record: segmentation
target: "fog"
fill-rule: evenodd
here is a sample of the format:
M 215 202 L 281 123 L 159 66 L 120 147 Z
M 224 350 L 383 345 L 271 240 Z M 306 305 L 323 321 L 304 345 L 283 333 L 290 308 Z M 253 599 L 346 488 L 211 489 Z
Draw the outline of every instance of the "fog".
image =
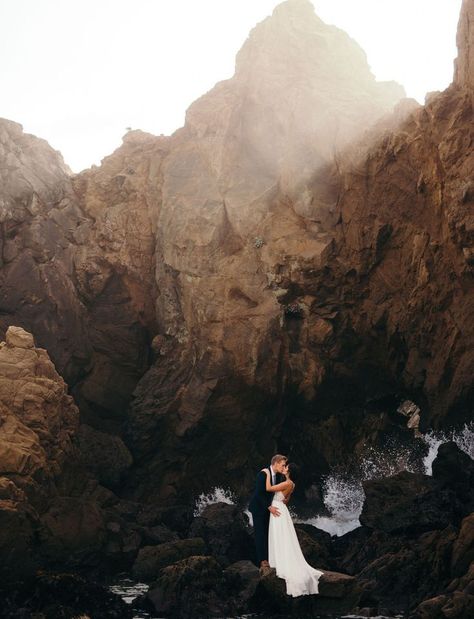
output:
M 274 0 L 138 0 L 134 3 L 124 0 L 0 0 L 0 116 L 22 123 L 27 131 L 45 138 L 64 155 L 66 162 L 76 171 L 96 163 L 120 144 L 126 127 L 139 128 L 157 134 L 170 134 L 183 124 L 185 111 L 189 104 L 219 81 L 233 75 L 235 55 L 253 26 L 272 12 L 278 2 Z M 326 0 L 313 0 L 317 14 L 325 21 L 345 29 L 364 49 L 377 80 L 398 80 L 410 95 L 422 102 L 426 92 L 445 88 L 451 81 L 453 59 L 456 55 L 455 34 L 461 0 Z

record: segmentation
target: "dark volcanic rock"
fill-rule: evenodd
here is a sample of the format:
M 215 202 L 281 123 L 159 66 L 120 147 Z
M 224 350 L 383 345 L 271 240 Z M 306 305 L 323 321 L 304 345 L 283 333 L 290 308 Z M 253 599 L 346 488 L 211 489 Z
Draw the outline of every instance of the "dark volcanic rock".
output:
M 83 461 L 87 468 L 100 483 L 106 486 L 114 487 L 118 485 L 126 472 L 132 464 L 132 458 L 130 452 L 124 444 L 120 437 L 95 430 L 89 426 L 82 424 L 76 434 L 76 440 L 82 455 Z
M 158 614 L 163 614 L 183 619 L 191 619 L 195 617 L 204 617 L 223 616 L 229 608 L 226 583 L 221 567 L 214 558 L 205 556 L 195 556 L 181 561 L 162 570 L 157 582 L 152 586 L 147 594 Z
M 247 612 L 253 603 L 252 600 L 260 580 L 260 575 L 259 570 L 253 562 L 245 561 L 239 561 L 230 565 L 224 570 L 224 574 L 228 588 L 232 598 L 232 603 L 237 612 Z
M 366 497 L 360 519 L 361 524 L 390 533 L 405 532 L 413 533 L 436 529 L 444 528 L 457 520 L 457 503 L 455 494 L 448 490 L 439 490 L 432 478 L 424 475 L 404 471 L 392 477 L 383 479 L 365 481 L 363 484 Z
M 327 533 L 311 525 L 305 524 L 296 524 L 295 528 L 301 548 L 306 559 L 309 564 L 319 569 L 328 570 L 332 569 L 331 556 L 331 536 Z
M 324 613 L 345 613 L 357 607 L 364 599 L 367 583 L 357 581 L 354 577 L 334 572 L 325 572 L 319 582 L 320 595 L 304 596 L 293 598 L 287 595 L 285 581 L 276 577 L 274 569 L 270 573 L 261 578 L 259 585 L 256 591 L 253 607 L 259 612 L 277 614 L 289 614 L 293 616 L 315 617 Z
M 194 538 L 169 542 L 155 546 L 147 546 L 140 549 L 138 556 L 133 566 L 133 574 L 135 578 L 147 581 L 153 580 L 158 574 L 161 569 L 185 558 L 195 555 L 204 555 L 206 551 L 206 546 L 204 542 L 201 538 Z
M 244 515 L 238 506 L 224 503 L 215 503 L 205 508 L 199 517 L 196 517 L 188 533 L 194 537 L 204 538 L 209 552 L 224 566 L 241 560 L 254 559 L 255 547 Z
M 34 579 L 28 580 L 24 587 L 14 592 L 2 592 L 2 617 L 9 619 L 28 619 L 32 617 L 44 617 L 48 619 L 68 619 L 81 616 L 123 619 L 132 619 L 133 615 L 131 608 L 117 596 L 98 585 L 87 581 L 76 574 L 39 572 Z
M 448 489 L 455 493 L 459 507 L 459 511 L 462 516 L 474 511 L 474 461 L 469 455 L 464 452 L 453 442 L 441 444 L 432 466 L 433 474 L 433 478 L 440 487 L 444 489 Z

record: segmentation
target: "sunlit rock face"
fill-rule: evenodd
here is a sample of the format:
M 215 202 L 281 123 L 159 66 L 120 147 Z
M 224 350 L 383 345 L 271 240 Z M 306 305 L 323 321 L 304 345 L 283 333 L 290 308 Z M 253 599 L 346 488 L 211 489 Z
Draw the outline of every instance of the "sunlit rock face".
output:
M 1 224 L 0 245 L 0 327 L 4 335 L 9 324 L 21 325 L 35 334 L 37 341 L 52 354 L 59 370 L 68 380 L 74 380 L 78 372 L 78 360 L 88 356 L 88 351 L 83 312 L 73 282 L 72 254 L 75 243 L 75 234 L 82 215 L 77 205 L 72 189 L 68 170 L 60 154 L 52 149 L 45 141 L 24 133 L 20 125 L 0 118 L 0 220 Z
M 67 386 L 58 374 L 46 351 L 35 347 L 32 335 L 18 327 L 10 326 L 6 334 L 6 341 L 0 343 L 0 520 L 2 524 L 0 538 L 0 552 L 2 568 L 21 574 L 23 569 L 28 569 L 27 563 L 33 560 L 36 533 L 40 525 L 40 516 L 46 509 L 57 492 L 54 481 L 60 476 L 65 461 L 74 457 L 73 436 L 79 425 L 79 412 L 67 390 Z
M 153 267 L 154 243 L 143 178 L 150 163 L 143 153 L 146 134 L 128 138 L 126 157 L 118 152 L 112 161 L 72 179 L 60 155 L 43 140 L 24 133 L 20 124 L 0 119 L 0 261 L 0 329 L 5 333 L 9 325 L 18 324 L 32 332 L 38 344 L 47 349 L 60 373 L 72 388 L 85 419 L 97 426 L 115 430 L 120 426 L 135 385 L 149 365 L 149 331 L 154 323 L 154 284 Z
M 474 21 L 474 2 L 471 0 L 464 0 L 462 6 L 458 28 L 457 41 L 459 52 L 458 58 L 455 64 L 455 82 L 458 86 L 471 89 L 471 91 L 474 87 L 474 50 L 472 28 Z
M 162 479 L 161 496 L 171 498 L 181 491 L 180 480 L 187 477 L 194 493 L 199 490 L 199 475 L 187 474 L 187 463 L 199 453 L 211 459 L 211 474 L 216 480 L 225 469 L 238 483 L 243 469 L 273 450 L 287 412 L 282 402 L 288 385 L 295 385 L 311 400 L 324 374 L 324 363 L 292 333 L 302 327 L 305 338 L 320 341 L 332 336 L 332 325 L 316 314 L 297 326 L 286 327 L 285 306 L 289 286 L 296 285 L 299 270 L 320 268 L 327 260 L 331 250 L 336 199 L 330 178 L 319 183 L 319 193 L 311 191 L 314 175 L 333 158 L 335 153 L 386 112 L 403 96 L 403 88 L 393 83 L 377 83 L 369 69 L 363 50 L 343 32 L 320 21 L 309 2 L 291 1 L 278 6 L 272 15 L 254 28 L 237 57 L 235 75 L 193 103 L 187 113 L 185 127 L 172 137 L 170 151 L 161 164 L 161 199 L 157 211 L 156 242 L 157 313 L 161 345 L 157 361 L 137 388 L 131 412 L 128 439 L 138 463 L 153 460 L 161 469 L 151 482 L 156 489 L 157 477 Z M 303 303 L 306 313 L 313 300 L 310 296 Z
M 96 167 L 70 179 L 56 152 L 10 123 L 1 123 L 2 156 L 19 158 L 0 173 L 32 178 L 28 183 L 6 182 L 2 185 L 3 248 L 0 324 L 28 326 L 71 386 L 86 425 L 79 437 L 81 446 L 94 439 L 88 458 L 90 468 L 103 445 L 116 445 L 105 433 L 117 434 L 126 422 L 119 457 L 106 453 L 94 473 L 113 485 L 126 474 L 125 494 L 148 501 L 181 502 L 220 483 L 247 494 L 255 471 L 276 450 L 287 451 L 305 467 L 307 482 L 387 430 L 402 396 L 418 403 L 422 412 L 421 424 L 463 420 L 468 414 L 473 361 L 468 344 L 472 339 L 472 94 L 469 88 L 471 33 L 465 22 L 473 2 L 464 2 L 459 35 L 460 49 L 455 84 L 443 94 L 432 96 L 425 108 L 405 99 L 392 109 L 404 93 L 395 83 L 376 83 L 360 47 L 339 29 L 322 23 L 307 0 L 287 0 L 253 30 L 238 55 L 235 76 L 219 84 L 189 107 L 185 126 L 168 139 L 133 131 L 126 134 L 122 147 Z M 112 477 L 106 473 L 108 461 L 115 463 Z

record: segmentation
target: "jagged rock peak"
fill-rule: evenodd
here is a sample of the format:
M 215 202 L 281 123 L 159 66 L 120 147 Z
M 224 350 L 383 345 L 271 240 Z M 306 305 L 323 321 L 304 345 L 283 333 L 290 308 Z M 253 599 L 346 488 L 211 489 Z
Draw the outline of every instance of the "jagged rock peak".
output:
M 454 80 L 457 85 L 468 88 L 474 88 L 474 0 L 464 0 L 462 6 L 458 26 L 457 37 L 458 57 L 455 63 L 455 76 Z
M 236 58 L 236 78 L 245 79 L 254 92 L 261 80 L 267 81 L 274 75 L 291 84 L 317 81 L 324 88 L 329 83 L 333 84 L 338 83 L 338 87 L 349 92 L 360 93 L 362 86 L 372 91 L 382 85 L 377 84 L 368 64 L 366 54 L 359 44 L 344 31 L 332 25 L 328 25 L 317 16 L 313 4 L 308 0 L 288 0 L 276 6 L 272 14 L 254 27 Z M 383 82 L 383 97 L 397 100 L 405 96 L 404 89 L 396 82 Z

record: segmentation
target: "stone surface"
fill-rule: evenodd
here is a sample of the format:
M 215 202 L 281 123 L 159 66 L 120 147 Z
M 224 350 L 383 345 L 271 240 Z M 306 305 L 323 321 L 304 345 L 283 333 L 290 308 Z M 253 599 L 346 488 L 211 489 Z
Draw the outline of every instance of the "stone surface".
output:
M 162 570 L 159 579 L 150 589 L 147 595 L 158 614 L 163 614 L 186 619 L 196 617 L 205 617 L 222 616 L 228 609 L 229 605 L 227 601 L 228 594 L 222 569 L 214 558 L 205 556 L 195 556 L 183 560 Z
M 133 573 L 134 577 L 141 580 L 150 581 L 157 577 L 160 570 L 176 562 L 191 556 L 204 555 L 206 550 L 206 546 L 202 538 L 192 538 L 190 539 L 180 540 L 169 542 L 155 546 L 146 546 L 140 549 L 136 560 L 133 566 Z
M 142 540 L 163 524 L 184 538 L 192 525 L 192 502 L 216 486 L 229 487 L 242 498 L 252 486 L 254 473 L 276 449 L 288 452 L 303 465 L 302 490 L 316 483 L 345 454 L 360 454 L 366 445 L 380 444 L 388 428 L 404 437 L 409 431 L 396 411 L 401 400 L 412 399 L 420 407 L 419 429 L 462 423 L 472 418 L 473 332 L 473 246 L 472 0 L 464 0 L 458 36 L 459 53 L 453 85 L 444 92 L 430 95 L 424 107 L 402 98 L 399 86 L 375 82 L 363 52 L 345 33 L 320 21 L 308 0 L 287 0 L 253 30 L 237 58 L 235 76 L 219 84 L 189 107 L 184 127 L 168 139 L 129 131 L 121 147 L 98 166 L 72 178 L 57 152 L 10 121 L 0 120 L 0 329 L 16 325 L 32 335 L 11 329 L 0 349 L 0 482 L 1 519 L 19 541 L 11 556 L 11 538 L 2 532 L 0 546 L 6 567 L 36 562 L 33 541 L 44 540 L 44 553 L 60 561 L 68 551 L 87 566 L 97 560 L 94 549 L 132 561 Z M 469 502 L 471 474 L 452 477 L 462 458 L 449 447 L 430 481 L 419 477 L 367 484 L 366 526 L 347 541 L 332 542 L 341 565 L 362 578 L 348 581 L 347 605 L 371 602 L 363 579 L 371 581 L 370 595 L 381 604 L 397 595 L 410 608 L 429 598 L 444 614 L 468 612 L 470 601 L 470 547 Z M 150 553 L 150 572 L 160 579 L 158 604 L 190 614 L 196 591 L 200 608 L 224 614 L 221 597 L 228 580 L 215 558 L 195 557 L 155 571 L 182 556 L 168 544 L 189 545 L 189 540 L 171 540 L 145 551 L 136 565 Z M 234 561 L 233 535 L 218 544 L 219 521 L 196 523 L 219 560 Z M 81 412 L 83 428 L 76 444 L 70 440 L 78 425 L 77 412 L 45 351 L 32 342 L 45 349 L 70 386 Z M 301 539 L 308 552 L 334 563 L 325 540 L 305 537 Z M 281 582 L 269 581 L 269 605 L 279 610 Z M 110 486 L 120 486 L 123 500 L 89 478 L 91 473 Z M 89 475 L 77 463 L 87 462 Z
M 456 520 L 456 497 L 454 493 L 441 491 L 429 476 L 404 471 L 392 477 L 363 482 L 365 497 L 363 509 L 359 520 L 363 525 L 381 530 L 387 533 L 408 532 L 421 532 L 445 527 Z
M 41 480 L 46 486 L 47 478 L 51 479 L 58 474 L 65 459 L 73 452 L 72 437 L 78 426 L 79 412 L 68 392 L 66 384 L 56 371 L 45 350 L 34 348 L 32 335 L 19 328 L 10 327 L 7 332 L 7 345 L 0 346 L 0 473 L 12 478 L 13 482 L 32 486 Z
M 199 517 L 195 518 L 190 530 L 189 534 L 195 537 L 201 537 L 205 541 L 209 552 L 224 566 L 243 560 L 255 560 L 255 544 L 241 509 L 237 506 L 223 503 L 215 503 L 205 508 Z
M 455 63 L 455 81 L 458 86 L 473 90 L 474 88 L 474 50 L 472 28 L 474 21 L 474 4 L 473 0 L 463 0 L 458 27 L 457 39 L 457 43 L 460 53 Z
M 95 430 L 83 423 L 79 428 L 76 434 L 76 440 L 82 455 L 83 461 L 86 467 L 99 482 L 106 486 L 117 487 L 132 464 L 133 460 L 129 451 L 119 436 L 113 435 Z
M 78 617 L 106 617 L 112 619 L 130 619 L 134 616 L 131 607 L 118 597 L 96 583 L 89 582 L 84 578 L 76 574 L 47 572 L 40 571 L 18 591 L 14 592 L 2 590 L 2 616 L 6 619 L 28 619 L 32 617 L 54 619 Z

